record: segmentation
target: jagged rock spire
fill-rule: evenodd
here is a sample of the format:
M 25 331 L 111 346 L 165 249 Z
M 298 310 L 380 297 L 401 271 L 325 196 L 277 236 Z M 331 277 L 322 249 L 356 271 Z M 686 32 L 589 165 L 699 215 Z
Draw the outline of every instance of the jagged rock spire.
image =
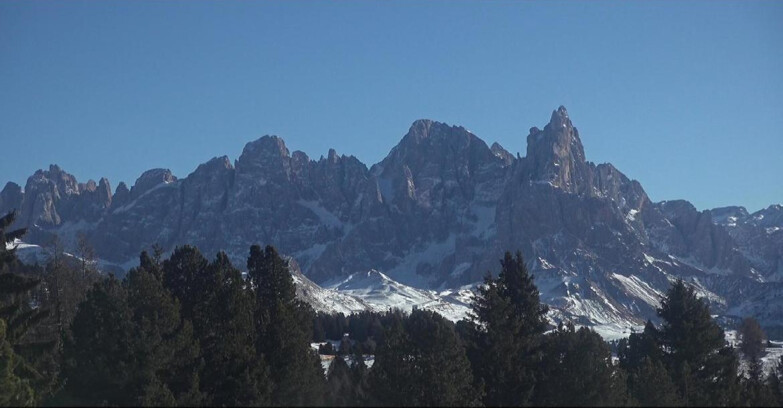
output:
M 550 121 L 542 131 L 536 127 L 531 128 L 527 140 L 527 160 L 529 176 L 532 181 L 551 184 L 570 192 L 582 192 L 588 187 L 590 176 L 588 167 L 585 160 L 584 150 L 576 128 L 572 124 L 567 111 L 565 107 L 561 106 L 553 112 Z

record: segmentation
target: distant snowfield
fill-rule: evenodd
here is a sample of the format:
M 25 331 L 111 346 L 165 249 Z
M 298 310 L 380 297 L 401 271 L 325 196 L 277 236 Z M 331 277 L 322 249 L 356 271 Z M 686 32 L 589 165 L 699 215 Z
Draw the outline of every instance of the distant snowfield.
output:
M 454 322 L 467 318 L 473 293 L 470 285 L 461 288 L 439 292 L 414 288 L 400 283 L 375 270 L 353 274 L 343 281 L 324 288 L 317 285 L 297 273 L 293 275 L 298 287 L 298 295 L 312 305 L 317 311 L 349 314 L 362 311 L 384 312 L 393 309 L 398 309 L 409 313 L 416 309 L 434 311 Z

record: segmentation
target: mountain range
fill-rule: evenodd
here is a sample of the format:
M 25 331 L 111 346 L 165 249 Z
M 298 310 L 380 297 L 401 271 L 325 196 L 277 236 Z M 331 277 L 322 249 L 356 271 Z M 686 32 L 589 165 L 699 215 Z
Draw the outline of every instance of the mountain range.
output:
M 137 264 L 139 252 L 156 243 L 168 252 L 178 245 L 193 244 L 210 256 L 223 249 L 237 266 L 243 267 L 251 243 L 271 244 L 296 261 L 300 286 L 308 283 L 311 292 L 330 297 L 333 310 L 364 310 L 396 304 L 424 305 L 428 296 L 450 308 L 465 306 L 464 288 L 479 283 L 488 272 L 497 273 L 503 252 L 521 250 L 554 319 L 568 319 L 580 324 L 622 332 L 655 316 L 655 309 L 670 283 L 679 278 L 689 281 L 710 304 L 714 313 L 725 317 L 754 316 L 768 327 L 783 325 L 783 207 L 777 204 L 752 214 L 740 206 L 700 211 L 686 200 L 651 202 L 640 183 L 630 179 L 612 165 L 587 162 L 580 135 L 561 105 L 543 128 L 529 129 L 525 157 L 515 156 L 497 143 L 489 145 L 465 128 L 428 120 L 418 120 L 382 161 L 369 167 L 353 156 L 339 155 L 333 150 L 316 161 L 300 151 L 289 152 L 282 138 L 268 135 L 247 144 L 239 158 L 215 157 L 180 179 L 164 168 L 145 171 L 130 188 L 122 182 L 113 191 L 107 179 L 83 183 L 54 164 L 29 176 L 24 188 L 9 181 L 0 193 L 0 212 L 19 210 L 15 227 L 27 227 L 26 244 L 48 246 L 56 235 L 64 247 L 73 251 L 81 234 L 88 239 L 104 269 L 120 273 Z

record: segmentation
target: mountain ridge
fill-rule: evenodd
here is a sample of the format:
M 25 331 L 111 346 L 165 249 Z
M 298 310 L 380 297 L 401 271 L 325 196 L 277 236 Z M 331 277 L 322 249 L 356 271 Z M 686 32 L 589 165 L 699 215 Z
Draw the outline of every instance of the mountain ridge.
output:
M 639 182 L 630 179 L 609 163 L 597 164 L 587 161 L 579 132 L 561 105 L 543 128 L 530 128 L 525 157 L 515 157 L 499 144 L 489 145 L 465 128 L 430 120 L 417 120 L 384 159 L 369 167 L 353 156 L 340 155 L 333 149 L 316 161 L 300 151 L 290 152 L 282 138 L 267 135 L 248 143 L 233 164 L 227 156 L 214 157 L 180 180 L 164 168 L 145 171 L 130 188 L 121 182 L 113 195 L 108 181 L 81 183 L 55 165 L 31 175 L 24 189 L 10 182 L 0 193 L 0 212 L 20 207 L 19 226 L 31 227 L 27 240 L 41 245 L 57 234 L 66 246 L 74 244 L 77 234 L 86 234 L 101 258 L 126 270 L 141 250 L 156 242 L 168 250 L 179 244 L 194 244 L 207 253 L 224 250 L 240 265 L 251 243 L 272 244 L 298 261 L 305 276 L 317 283 L 339 281 L 357 273 L 376 270 L 403 284 L 424 289 L 448 289 L 480 281 L 487 271 L 496 271 L 503 251 L 522 250 L 542 290 L 542 300 L 564 311 L 562 316 L 595 324 L 638 322 L 654 317 L 655 297 L 675 278 L 687 279 L 712 296 L 720 314 L 752 309 L 772 325 L 783 322 L 781 313 L 762 313 L 783 279 L 783 211 L 775 205 L 751 215 L 737 207 L 699 211 L 685 200 L 652 202 Z M 751 302 L 742 297 L 749 289 L 759 296 Z

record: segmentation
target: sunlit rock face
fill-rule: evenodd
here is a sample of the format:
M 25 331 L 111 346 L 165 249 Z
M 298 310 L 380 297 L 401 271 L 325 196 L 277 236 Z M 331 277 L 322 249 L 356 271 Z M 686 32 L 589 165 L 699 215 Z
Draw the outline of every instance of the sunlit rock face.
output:
M 185 243 L 198 246 L 208 257 L 225 250 L 238 267 L 243 267 L 250 244 L 270 244 L 297 261 L 297 268 L 314 284 L 337 285 L 352 276 L 374 270 L 387 281 L 413 288 L 445 290 L 479 282 L 487 272 L 497 273 L 503 251 L 522 251 L 555 318 L 564 318 L 610 331 L 642 323 L 646 318 L 654 318 L 659 299 L 674 279 L 682 278 L 694 284 L 718 314 L 754 314 L 768 324 L 783 324 L 783 302 L 780 297 L 783 272 L 783 209 L 777 205 L 750 215 L 742 206 L 699 211 L 686 201 L 651 202 L 641 185 L 610 165 L 587 162 L 580 135 L 564 107 L 556 109 L 542 130 L 534 126 L 512 151 L 527 151 L 522 158 L 496 143 L 491 146 L 465 128 L 428 120 L 417 120 L 384 159 L 370 168 L 353 156 L 339 155 L 334 149 L 315 161 L 300 151 L 290 152 L 281 137 L 267 135 L 247 144 L 235 163 L 225 156 L 213 158 L 180 179 L 166 169 L 146 170 L 130 188 L 121 181 L 113 194 L 108 180 L 81 182 L 55 165 L 31 175 L 24 188 L 9 182 L 0 193 L 0 211 L 19 210 L 17 225 L 29 228 L 28 242 L 45 245 L 56 235 L 67 247 L 75 245 L 77 235 L 86 235 L 101 259 L 124 269 L 134 265 L 140 251 L 157 244 L 167 251 Z

